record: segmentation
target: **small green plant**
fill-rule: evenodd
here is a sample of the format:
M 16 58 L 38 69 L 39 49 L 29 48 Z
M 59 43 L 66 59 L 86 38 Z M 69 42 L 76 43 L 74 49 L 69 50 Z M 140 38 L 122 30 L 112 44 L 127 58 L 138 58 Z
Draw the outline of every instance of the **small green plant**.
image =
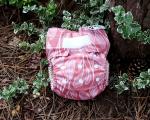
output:
M 48 65 L 48 60 L 43 58 L 42 60 L 41 58 L 40 64 L 43 66 Z
M 20 25 L 19 24 L 15 24 L 13 21 L 12 26 L 13 24 L 14 33 L 16 34 L 22 32 L 22 31 L 27 33 L 29 37 L 30 36 L 34 34 L 37 34 L 38 33 L 38 29 L 35 27 L 33 23 L 29 23 L 25 22 Z
M 50 82 L 50 78 L 49 80 L 47 76 L 44 72 L 43 74 L 43 71 L 39 71 L 39 72 L 36 76 L 36 78 L 33 82 L 33 88 L 32 86 L 33 90 L 33 95 L 38 96 L 40 95 L 40 90 L 45 87 L 47 87 L 49 82 Z
M 62 25 L 62 27 L 68 29 L 73 30 L 77 30 L 79 27 L 84 26 L 90 26 L 95 25 L 104 24 L 105 20 L 104 22 L 104 14 L 101 10 L 100 7 L 103 5 L 104 1 L 102 0 L 78 0 L 80 1 L 76 0 L 77 4 L 81 5 L 81 9 L 76 11 L 73 13 L 72 14 L 67 11 L 64 11 L 63 13 L 64 17 L 63 15 L 63 21 L 64 21 Z M 104 9 L 104 6 L 103 7 Z
M 28 23 L 24 22 L 24 23 L 20 25 L 18 24 L 13 23 L 14 33 L 16 34 L 22 32 L 22 31 L 28 34 L 28 36 L 30 36 L 34 34 L 36 34 L 39 38 L 35 43 L 29 44 L 28 42 L 24 41 L 20 43 L 19 42 L 19 47 L 25 50 L 30 50 L 32 52 L 40 52 L 44 49 L 45 43 L 45 38 L 46 40 L 45 35 L 46 33 L 42 30 L 35 27 L 33 23 Z
M 30 36 L 34 34 L 36 34 L 39 38 L 35 43 L 29 44 L 28 42 L 24 41 L 20 43 L 19 42 L 19 47 L 25 50 L 30 50 L 32 52 L 41 52 L 44 48 L 45 42 L 45 38 L 46 40 L 45 35 L 46 33 L 42 30 L 39 29 L 35 27 L 33 23 L 29 23 L 29 24 L 25 22 L 24 23 L 20 25 L 13 23 L 14 31 L 15 34 L 22 32 L 22 31 L 28 34 L 28 36 Z
M 46 34 L 44 31 L 41 31 L 39 35 L 39 40 L 34 43 L 31 44 L 31 48 L 30 46 L 32 52 L 41 52 L 44 48 L 45 50 L 44 46 L 45 48 Z
M 27 12 L 31 11 L 37 14 L 39 18 L 40 23 L 45 27 L 49 27 L 47 26 L 50 25 L 52 20 L 53 20 L 54 17 L 56 13 L 56 5 L 53 0 L 50 0 L 47 6 L 46 7 L 33 5 L 34 6 L 27 5 L 29 6 L 24 6 L 23 9 L 23 13 L 27 13 Z
M 119 76 L 118 82 L 115 86 L 115 87 L 117 90 L 119 94 L 123 93 L 124 91 L 129 90 L 129 85 L 128 81 L 129 79 L 127 74 L 125 73 L 121 76 Z
M 29 89 L 29 86 L 25 80 L 21 79 L 17 79 L 17 80 L 12 83 L 12 84 L 7 87 L 3 87 L 5 88 L 1 91 L 0 92 L 0 99 L 2 99 L 7 100 L 7 101 L 12 99 L 12 98 L 16 96 L 16 94 L 22 94 L 22 93 L 26 94 L 28 89 Z
M 140 77 L 136 77 L 133 82 L 133 87 L 136 89 L 142 89 L 149 88 L 150 86 L 150 69 L 147 70 L 149 71 L 141 72 L 139 76 Z
M 0 5 L 6 5 L 4 4 L 8 5 L 17 6 L 15 7 L 21 8 L 26 5 L 31 5 L 37 3 L 37 0 L 0 0 Z
M 45 36 L 46 33 L 43 31 L 42 33 L 42 30 L 39 34 L 39 39 L 34 43 L 30 44 L 27 42 L 26 41 L 19 43 L 19 47 L 25 50 L 28 50 L 34 53 L 38 53 L 42 51 L 44 48 L 46 39 Z
M 144 43 L 150 43 L 150 30 L 144 31 L 144 33 L 141 29 L 140 23 L 139 25 L 136 21 L 133 20 L 133 16 L 131 12 L 125 12 L 125 9 L 121 6 L 120 5 L 118 6 L 112 7 L 111 9 L 115 15 L 115 17 L 114 18 L 118 27 L 117 28 L 117 32 L 121 34 L 124 39 L 131 39 L 129 40 L 135 39 Z
M 56 4 L 52 1 L 54 0 L 50 0 L 47 6 L 46 7 L 40 6 L 35 5 L 31 6 L 30 5 L 26 6 L 23 7 L 23 12 L 26 13 L 30 11 L 31 11 L 37 14 L 39 18 L 40 23 L 42 24 L 42 28 L 36 28 L 34 24 L 32 23 L 28 23 L 24 22 L 24 23 L 20 25 L 16 24 L 13 23 L 14 29 L 14 33 L 16 34 L 21 32 L 22 31 L 23 31 L 29 35 L 27 36 L 30 36 L 34 34 L 36 34 L 39 38 L 35 43 L 29 44 L 29 43 L 25 41 L 20 43 L 19 46 L 19 47 L 24 49 L 26 50 L 30 50 L 32 52 L 40 52 L 44 49 L 45 43 L 46 37 L 45 39 L 46 33 L 46 32 L 54 17 L 56 13 Z
M 102 5 L 101 5 L 100 9 L 100 13 L 104 13 L 106 11 L 110 9 L 111 5 L 110 1 L 106 0 L 104 4 Z
M 134 90 L 138 90 L 148 88 L 150 87 L 150 69 L 147 69 L 149 70 L 140 73 L 140 75 L 133 80 L 130 80 L 130 84 L 129 82 L 129 78 L 127 74 L 125 73 L 121 76 L 119 76 L 118 82 L 115 86 L 115 87 L 120 95 L 122 93 L 125 91 L 130 89 L 128 88 L 130 87 Z

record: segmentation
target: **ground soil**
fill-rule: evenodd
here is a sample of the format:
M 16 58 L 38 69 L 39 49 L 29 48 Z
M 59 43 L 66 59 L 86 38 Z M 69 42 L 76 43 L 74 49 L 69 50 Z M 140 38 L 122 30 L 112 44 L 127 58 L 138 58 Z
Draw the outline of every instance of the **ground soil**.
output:
M 20 95 L 12 100 L 10 103 L 0 100 L 0 120 L 150 120 L 150 90 L 141 91 L 134 94 L 130 92 L 126 92 L 122 95 L 118 95 L 116 91 L 111 89 L 108 87 L 103 93 L 92 100 L 86 101 L 75 101 L 62 98 L 58 96 L 50 90 L 50 86 L 49 88 L 42 90 L 41 96 L 37 98 L 33 98 L 32 94 L 24 95 Z M 11 23 L 14 20 L 19 22 L 20 18 L 18 20 L 18 13 L 16 9 L 0 8 L 0 89 L 8 85 L 18 78 L 18 77 L 26 79 L 30 84 L 34 80 L 36 72 L 39 70 L 39 62 L 42 56 L 43 55 L 33 54 L 29 53 L 18 48 L 17 43 L 26 38 L 26 36 L 21 37 L 14 35 L 13 30 Z M 110 51 L 109 56 L 110 66 L 112 66 L 110 72 L 110 82 L 112 82 L 113 76 L 115 74 L 119 74 L 123 71 L 127 71 L 128 62 L 121 61 L 121 59 L 114 53 Z

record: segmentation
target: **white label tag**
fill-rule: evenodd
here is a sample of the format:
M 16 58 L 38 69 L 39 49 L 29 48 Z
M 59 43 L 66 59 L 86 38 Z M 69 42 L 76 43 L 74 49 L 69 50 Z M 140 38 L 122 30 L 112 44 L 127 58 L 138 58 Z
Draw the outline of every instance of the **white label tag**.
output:
M 92 30 L 105 29 L 105 27 L 100 25 L 94 25 L 92 26 L 87 26 L 88 28 Z
M 89 45 L 91 42 L 90 37 L 88 35 L 84 35 L 84 36 L 75 37 L 69 38 L 63 38 L 63 40 L 62 47 L 65 48 L 80 48 L 84 46 Z

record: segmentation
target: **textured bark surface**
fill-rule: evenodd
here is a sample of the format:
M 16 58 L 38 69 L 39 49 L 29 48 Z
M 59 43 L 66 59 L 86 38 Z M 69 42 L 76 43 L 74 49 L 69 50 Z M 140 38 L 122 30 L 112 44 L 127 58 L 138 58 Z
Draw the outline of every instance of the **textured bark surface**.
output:
M 145 17 L 143 21 L 143 27 L 146 28 L 150 28 L 150 2 L 147 4 L 147 12 Z M 148 0 L 149 2 L 150 0 Z

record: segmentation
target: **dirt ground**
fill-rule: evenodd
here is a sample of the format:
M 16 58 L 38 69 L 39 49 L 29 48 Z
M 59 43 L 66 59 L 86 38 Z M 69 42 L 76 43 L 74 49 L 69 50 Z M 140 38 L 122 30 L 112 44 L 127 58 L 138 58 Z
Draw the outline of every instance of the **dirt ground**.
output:
M 111 89 L 108 87 L 103 93 L 92 100 L 86 101 L 75 101 L 62 98 L 58 96 L 54 93 L 49 88 L 42 90 L 42 95 L 37 98 L 33 98 L 32 94 L 24 95 L 20 95 L 12 100 L 10 103 L 0 100 L 0 120 L 150 120 L 150 90 L 141 91 L 134 94 L 130 92 L 127 92 L 119 96 L 116 91 Z M 6 8 L 0 8 L 0 89 L 8 85 L 18 78 L 18 77 L 23 78 L 30 83 L 34 80 L 36 74 L 39 69 L 39 62 L 41 58 L 41 55 L 28 53 L 18 48 L 17 43 L 21 40 L 27 37 L 20 38 L 14 35 L 13 30 L 11 23 L 14 20 L 18 21 L 17 10 L 13 9 L 10 11 Z M 111 69 L 110 74 L 110 82 L 112 82 L 113 77 L 114 73 L 119 74 L 121 68 L 123 68 L 127 63 L 120 62 L 119 58 L 115 57 L 118 61 L 115 65 L 116 69 Z M 112 66 L 113 60 L 110 58 L 111 67 Z M 115 53 L 109 53 L 110 57 Z

